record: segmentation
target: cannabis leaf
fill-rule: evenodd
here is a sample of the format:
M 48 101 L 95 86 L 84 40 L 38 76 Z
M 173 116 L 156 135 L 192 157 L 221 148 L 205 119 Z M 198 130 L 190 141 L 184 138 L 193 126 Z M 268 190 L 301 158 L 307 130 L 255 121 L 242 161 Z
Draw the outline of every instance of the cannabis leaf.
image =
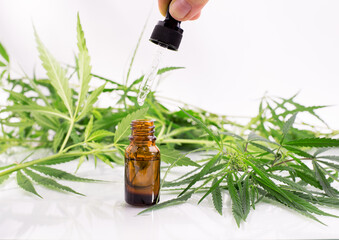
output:
M 114 139 L 114 143 L 116 143 L 121 139 L 127 136 L 128 136 L 130 128 L 130 124 L 132 120 L 135 120 L 140 118 L 144 116 L 148 110 L 148 108 L 147 107 L 138 110 L 134 112 L 129 114 L 118 124 L 117 129 L 115 133 Z
M 240 227 L 240 223 L 242 219 L 245 220 L 244 218 L 244 214 L 241 202 L 237 191 L 234 185 L 233 177 L 232 173 L 229 173 L 227 177 L 228 183 L 229 193 L 231 197 L 232 203 L 232 212 L 238 226 L 239 227 Z
M 24 175 L 21 171 L 17 171 L 16 177 L 19 188 L 20 187 L 26 191 L 30 192 L 36 195 L 41 198 L 42 198 L 36 191 L 32 183 L 29 179 L 29 178 Z
M 73 193 L 80 195 L 84 195 L 75 191 L 71 188 L 64 185 L 58 183 L 54 180 L 50 178 L 45 177 L 34 172 L 28 169 L 24 169 L 24 172 L 30 177 L 37 183 L 48 188 L 61 190 Z
M 170 71 L 181 69 L 184 69 L 184 67 L 164 67 L 166 68 L 162 68 L 158 70 L 157 74 L 160 75 Z
M 307 138 L 305 139 L 300 139 L 292 141 L 287 142 L 284 144 L 288 145 L 306 147 L 321 147 L 319 148 L 326 147 L 339 147 L 339 139 L 325 138 Z
M 96 182 L 100 180 L 88 179 L 90 178 L 84 178 L 78 177 L 74 175 L 61 170 L 44 166 L 31 166 L 32 169 L 49 176 L 64 180 L 72 181 L 87 182 Z
M 200 127 L 204 129 L 209 136 L 212 137 L 213 140 L 217 143 L 220 148 L 221 148 L 221 146 L 220 139 L 216 136 L 215 135 L 209 128 L 198 119 L 194 117 L 187 112 L 185 110 L 181 109 L 184 113 L 197 123 Z
M 6 50 L 5 49 L 1 43 L 0 44 L 0 55 L 5 59 L 8 64 L 9 62 L 9 57 Z M 5 64 L 4 65 L 5 67 Z
M 69 87 L 68 79 L 66 76 L 66 70 L 62 68 L 60 64 L 57 61 L 51 54 L 43 44 L 38 35 L 36 31 L 35 30 L 35 35 L 39 53 L 42 64 L 46 71 L 51 83 L 56 90 L 58 94 L 62 100 L 68 111 L 70 116 L 72 117 L 73 115 L 73 106 L 71 98 L 71 91 Z
M 80 85 L 80 90 L 78 94 L 79 95 L 75 114 L 76 116 L 78 112 L 84 101 L 89 89 L 89 83 L 91 79 L 91 73 L 90 58 L 86 44 L 86 42 L 80 21 L 80 18 L 78 13 L 77 18 L 77 37 L 78 43 L 77 43 L 79 51 L 78 58 L 78 69 Z
M 290 129 L 293 125 L 295 121 L 297 114 L 298 113 L 294 113 L 287 121 L 284 125 L 282 129 L 283 135 L 283 136 L 280 142 L 281 144 L 284 141 L 285 137 Z
M 200 165 L 193 161 L 188 157 L 183 155 L 181 152 L 174 149 L 169 149 L 166 147 L 161 146 L 160 148 L 161 156 L 161 160 L 166 163 L 171 164 L 175 161 L 176 161 L 175 165 L 178 166 L 193 166 L 200 167 Z M 180 159 L 177 161 L 175 160 Z
M 215 209 L 220 213 L 218 214 L 222 215 L 222 209 L 223 205 L 222 202 L 222 198 L 219 186 L 216 186 L 214 190 L 212 192 L 212 196 L 213 202 Z M 212 184 L 216 184 L 217 180 L 217 178 L 215 178 Z
M 143 213 L 149 212 L 155 210 L 161 209 L 166 207 L 173 206 L 184 203 L 185 202 L 192 196 L 193 192 L 189 192 L 184 194 L 180 197 L 163 202 L 156 205 L 154 205 L 138 213 L 138 215 L 145 214 Z
M 186 191 L 190 189 L 191 185 L 192 186 L 204 176 L 207 174 L 207 173 L 216 162 L 220 159 L 221 155 L 219 152 L 218 154 L 213 157 L 201 170 L 195 177 L 188 185 L 179 195 L 180 196 L 182 196 Z
M 1 176 L 0 179 L 0 185 L 8 179 L 10 175 L 8 173 L 7 175 Z
M 34 183 L 57 190 L 80 194 L 71 188 L 56 181 L 63 180 L 92 182 L 96 180 L 84 178 L 50 166 L 78 160 L 77 171 L 85 160 L 91 161 L 93 156 L 95 167 L 98 159 L 112 167 L 116 164 L 124 165 L 123 156 L 131 121 L 146 116 L 156 121 L 155 133 L 163 162 L 167 163 L 161 189 L 181 193 L 175 198 L 158 204 L 143 211 L 145 212 L 183 203 L 197 193 L 201 194 L 200 202 L 210 195 L 216 211 L 222 214 L 223 203 L 222 196 L 227 190 L 232 200 L 232 211 L 238 226 L 246 220 L 251 208 L 266 198 L 276 204 L 281 204 L 304 216 L 320 222 L 316 215 L 336 217 L 319 209 L 318 205 L 339 208 L 339 191 L 331 185 L 333 181 L 338 181 L 339 157 L 333 153 L 327 154 L 331 149 L 338 147 L 338 130 L 331 129 L 315 111 L 326 106 L 304 106 L 296 101 L 297 94 L 288 98 L 263 96 L 259 104 L 258 113 L 247 121 L 239 123 L 237 118 L 216 114 L 197 107 L 151 93 L 146 104 L 148 108 L 140 109 L 136 108 L 137 85 L 141 83 L 143 74 L 128 85 L 142 34 L 134 51 L 124 83 L 93 73 L 84 33 L 78 14 L 77 21 L 77 44 L 78 50 L 74 66 L 59 64 L 42 43 L 35 30 L 39 53 L 48 78 L 39 78 L 25 74 L 13 79 L 9 63 L 10 59 L 4 47 L 0 43 L 0 79 L 5 83 L 0 86 L 9 94 L 8 106 L 1 107 L 0 113 L 7 112 L 0 120 L 0 153 L 5 152 L 15 146 L 25 147 L 34 151 L 40 148 L 54 150 L 55 154 L 32 160 L 23 159 L 19 162 L 0 167 L 0 184 L 4 184 L 15 172 L 17 184 L 23 189 L 40 197 L 34 187 Z M 295 124 L 297 113 L 304 113 L 316 118 L 324 123 L 324 130 L 302 121 L 302 128 Z M 120 99 L 114 106 L 103 108 L 95 104 L 100 96 L 113 93 Z M 174 166 L 189 166 L 184 174 L 171 181 L 164 180 Z M 101 86 L 90 91 L 90 82 L 92 77 L 104 82 Z M 158 75 L 182 68 L 178 67 L 166 67 L 158 70 Z M 167 106 L 167 101 L 182 107 L 182 111 L 172 111 Z M 201 158 L 196 162 L 186 156 L 195 152 L 201 152 Z M 69 85 L 69 79 L 73 79 L 76 74 L 79 81 L 77 85 Z M 312 155 L 309 148 L 318 148 Z

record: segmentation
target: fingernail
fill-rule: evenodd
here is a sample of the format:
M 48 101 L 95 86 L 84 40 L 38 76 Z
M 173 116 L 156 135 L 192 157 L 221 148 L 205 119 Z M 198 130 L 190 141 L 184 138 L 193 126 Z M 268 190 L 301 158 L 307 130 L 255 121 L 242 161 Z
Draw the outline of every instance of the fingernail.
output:
M 187 1 L 183 0 L 176 0 L 173 4 L 172 3 L 170 7 L 171 13 L 171 15 L 175 18 L 182 19 L 191 11 L 192 7 Z

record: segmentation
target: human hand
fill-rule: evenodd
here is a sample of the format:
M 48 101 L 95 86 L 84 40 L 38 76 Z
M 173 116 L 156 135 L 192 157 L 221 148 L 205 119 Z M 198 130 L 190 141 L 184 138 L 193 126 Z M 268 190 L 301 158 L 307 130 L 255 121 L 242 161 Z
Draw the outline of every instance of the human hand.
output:
M 201 13 L 202 8 L 205 6 L 208 1 L 209 0 L 158 0 L 159 5 L 159 9 L 161 13 L 161 14 L 165 16 L 168 7 L 169 5 L 169 10 L 172 17 L 180 21 L 193 20 L 195 20 L 199 18 Z

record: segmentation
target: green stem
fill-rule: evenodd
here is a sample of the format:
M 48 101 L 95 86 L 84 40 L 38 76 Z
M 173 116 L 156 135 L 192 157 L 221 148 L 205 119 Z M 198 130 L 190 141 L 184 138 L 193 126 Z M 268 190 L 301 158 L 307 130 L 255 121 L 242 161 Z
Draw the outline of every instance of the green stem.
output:
M 204 140 L 194 139 L 158 139 L 157 142 L 160 143 L 174 143 L 179 144 L 183 143 L 190 144 L 197 144 L 208 145 L 212 145 L 216 143 L 213 141 Z
M 66 145 L 66 143 L 67 143 L 71 133 L 74 125 L 74 120 L 75 122 L 74 118 L 72 118 L 70 123 L 70 127 L 69 128 L 66 136 L 60 149 L 59 152 L 60 153 L 62 152 Z
M 23 163 L 19 164 L 12 168 L 7 170 L 0 173 L 0 177 L 6 175 L 24 168 L 29 167 L 33 165 L 45 162 L 51 160 L 55 159 L 62 156 L 63 157 L 67 157 L 80 156 L 78 157 L 94 154 L 98 152 L 102 152 L 102 149 L 98 149 L 100 150 L 94 150 L 86 152 L 79 151 L 77 152 L 65 153 L 63 152 L 53 155 L 38 159 Z M 118 151 L 115 149 L 107 149 L 106 152 L 113 152 Z

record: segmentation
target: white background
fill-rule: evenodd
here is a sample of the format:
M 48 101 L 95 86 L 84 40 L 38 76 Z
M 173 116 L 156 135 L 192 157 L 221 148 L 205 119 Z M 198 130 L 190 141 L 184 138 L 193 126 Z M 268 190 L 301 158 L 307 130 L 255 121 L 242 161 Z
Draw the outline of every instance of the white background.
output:
M 314 0 L 254 1 L 239 1 L 211 0 L 205 8 L 200 19 L 194 22 L 183 22 L 184 36 L 179 52 L 168 51 L 160 66 L 183 66 L 187 68 L 173 73 L 160 84 L 159 95 L 168 97 L 196 105 L 217 113 L 232 115 L 252 116 L 257 113 L 259 99 L 266 92 L 272 96 L 289 97 L 300 91 L 297 99 L 304 105 L 335 105 L 330 108 L 317 112 L 334 128 L 339 128 L 338 92 L 339 88 L 339 1 Z M 60 0 L 56 1 L 38 0 L 0 0 L 0 41 L 6 46 L 11 57 L 31 76 L 34 66 L 39 76 L 44 76 L 44 71 L 40 66 L 33 34 L 33 23 L 45 44 L 60 61 L 73 64 L 76 50 L 76 12 L 80 14 L 92 60 L 93 72 L 122 82 L 127 70 L 128 62 L 144 24 L 150 16 L 135 64 L 132 80 L 149 70 L 155 45 L 151 44 L 148 39 L 156 22 L 163 19 L 158 11 L 157 0 L 103 0 L 99 1 L 79 0 Z M 112 95 L 112 103 L 116 100 Z

